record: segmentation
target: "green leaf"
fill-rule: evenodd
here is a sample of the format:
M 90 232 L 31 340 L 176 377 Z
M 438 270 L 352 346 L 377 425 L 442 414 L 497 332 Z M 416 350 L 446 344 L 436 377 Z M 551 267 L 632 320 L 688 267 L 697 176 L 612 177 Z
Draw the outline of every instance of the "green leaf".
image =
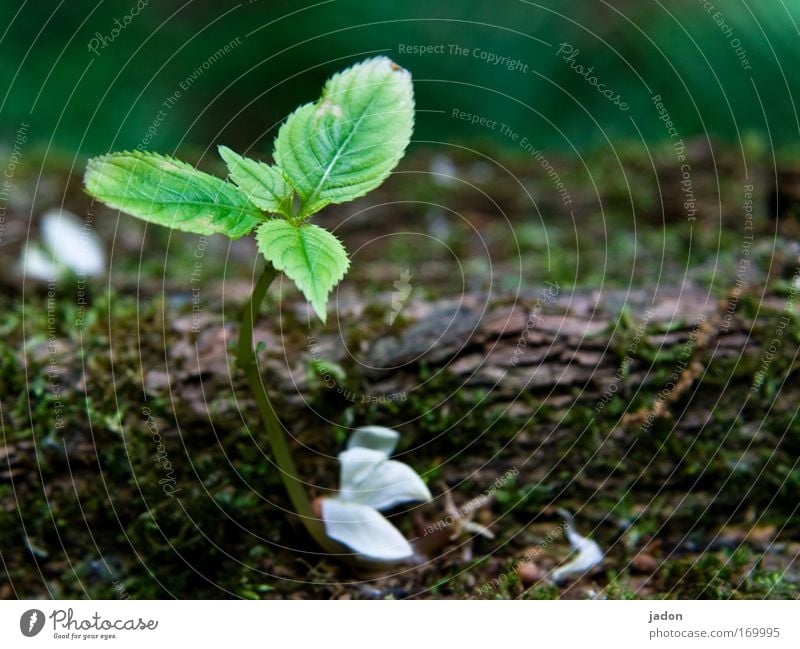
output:
M 332 234 L 319 226 L 308 224 L 297 225 L 282 219 L 272 219 L 259 226 L 256 236 L 259 249 L 271 264 L 291 278 L 309 301 L 320 319 L 325 323 L 326 317 L 326 304 L 330 291 L 344 276 L 349 266 L 349 262 L 346 251 L 340 241 Z
M 225 146 L 219 146 L 218 149 L 229 170 L 231 180 L 240 188 L 255 205 L 264 210 L 275 213 L 291 216 L 293 191 L 279 168 L 248 158 L 241 156 Z
M 330 375 L 336 382 L 343 383 L 348 379 L 346 373 L 342 366 L 334 362 L 321 359 L 312 359 L 309 363 L 309 370 L 308 375 L 311 380 L 321 377 L 324 378 L 326 374 Z
M 149 222 L 184 231 L 206 235 L 220 233 L 236 239 L 250 232 L 264 217 L 263 213 L 254 205 L 232 184 L 197 170 L 190 165 L 176 159 L 158 154 L 134 151 L 109 154 L 89 160 L 84 180 L 86 192 L 108 205 Z
M 333 76 L 325 85 L 321 98 L 315 103 L 304 105 L 295 111 L 281 128 L 276 139 L 274 157 L 303 201 L 300 216 L 308 216 L 330 203 L 347 202 L 365 194 L 381 184 L 400 160 L 409 142 L 413 128 L 414 114 L 413 90 L 410 73 L 398 66 L 386 57 L 377 57 L 363 62 Z

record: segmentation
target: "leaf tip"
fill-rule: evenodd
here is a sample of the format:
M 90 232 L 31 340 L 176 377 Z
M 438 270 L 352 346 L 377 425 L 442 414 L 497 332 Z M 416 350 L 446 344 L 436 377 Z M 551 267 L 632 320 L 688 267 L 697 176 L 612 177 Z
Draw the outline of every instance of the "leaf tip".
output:
M 327 317 L 327 313 L 326 304 L 327 300 L 319 301 L 315 300 L 312 304 L 312 307 L 315 313 L 323 324 L 326 324 Z
M 240 157 L 230 148 L 225 145 L 221 144 L 217 146 L 217 150 L 220 156 L 223 160 L 227 162 L 229 158 L 234 160 Z

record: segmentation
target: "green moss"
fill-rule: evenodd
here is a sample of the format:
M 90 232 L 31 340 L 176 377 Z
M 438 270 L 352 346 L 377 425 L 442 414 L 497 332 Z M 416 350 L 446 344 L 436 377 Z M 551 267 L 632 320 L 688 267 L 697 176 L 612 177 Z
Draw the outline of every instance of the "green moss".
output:
M 524 599 L 533 600 L 556 600 L 561 598 L 561 592 L 559 588 L 552 584 L 543 584 L 532 587 L 524 592 Z
M 669 596 L 679 599 L 753 599 L 776 598 L 796 598 L 800 593 L 798 584 L 789 582 L 777 572 L 762 570 L 758 564 L 758 558 L 753 556 L 747 549 L 741 548 L 727 556 L 707 554 L 697 558 L 681 559 L 665 564 L 659 574 L 662 587 Z
M 283 509 L 289 507 L 257 426 L 247 432 L 243 423 L 258 420 L 248 402 L 235 402 L 230 384 L 206 394 L 210 414 L 199 414 L 185 393 L 159 397 L 142 391 L 142 371 L 164 366 L 164 350 L 173 344 L 168 322 L 189 309 L 186 287 L 197 243 L 191 236 L 174 235 L 148 228 L 149 253 L 140 267 L 137 248 L 115 259 L 115 280 L 140 277 L 158 297 L 164 277 L 175 278 L 166 298 L 137 299 L 132 290 L 109 293 L 107 286 L 93 286 L 81 329 L 70 325 L 80 316 L 69 291 L 60 292 L 53 311 L 58 352 L 49 354 L 46 295 L 39 289 L 27 290 L 23 313 L 19 294 L 0 294 L 0 398 L 3 444 L 17 448 L 26 474 L 0 486 L 0 546 L 10 579 L 21 596 L 106 597 L 328 597 L 343 592 L 323 584 L 350 580 L 347 570 L 305 552 L 314 548 Z M 498 488 L 491 506 L 498 542 L 475 545 L 477 560 L 466 566 L 451 558 L 415 575 L 408 592 L 429 590 L 444 597 L 464 597 L 508 568 L 524 549 L 526 526 L 559 505 L 580 511 L 581 529 L 590 529 L 603 548 L 611 548 L 606 574 L 576 586 L 579 597 L 590 589 L 609 597 L 798 597 L 796 569 L 785 574 L 773 566 L 792 557 L 690 550 L 706 547 L 728 521 L 744 521 L 751 510 L 782 532 L 775 546 L 800 535 L 796 509 L 800 480 L 800 447 L 796 347 L 800 340 L 800 324 L 794 316 L 785 327 L 784 342 L 757 389 L 750 391 L 760 353 L 726 358 L 695 349 L 690 357 L 704 365 L 703 379 L 670 405 L 670 413 L 646 429 L 621 424 L 620 417 L 647 409 L 674 370 L 680 351 L 662 352 L 642 341 L 633 355 L 636 366 L 649 368 L 644 382 L 634 384 L 625 371 L 618 391 L 599 412 L 592 399 L 578 398 L 566 412 L 541 403 L 534 394 L 522 395 L 534 418 L 522 421 L 496 414 L 490 395 L 462 390 L 458 379 L 424 365 L 410 382 L 426 384 L 400 401 L 356 403 L 312 384 L 307 396 L 312 414 L 290 410 L 304 441 L 322 454 L 336 455 L 352 425 L 406 422 L 403 444 L 420 448 L 412 461 L 435 487 L 441 480 L 458 482 L 464 494 L 480 493 L 493 478 L 474 470 L 490 458 L 493 472 L 517 465 L 522 475 Z M 465 202 L 463 213 L 481 234 L 480 242 L 469 227 L 449 227 L 445 240 L 464 263 L 465 279 L 448 271 L 415 278 L 413 300 L 459 293 L 464 285 L 485 287 L 488 264 L 482 244 L 488 245 L 496 287 L 541 286 L 546 279 L 567 288 L 649 286 L 713 277 L 719 297 L 729 289 L 719 278 L 735 278 L 741 225 L 687 228 L 685 221 L 661 223 L 648 158 L 635 151 L 624 155 L 634 199 L 609 159 L 598 154 L 588 164 L 608 193 L 603 216 L 577 214 L 574 223 L 557 214 L 538 213 L 498 179 L 485 188 L 509 209 L 513 232 L 492 206 L 478 208 L 470 196 L 399 173 L 404 199 Z M 369 297 L 390 290 L 391 283 L 373 277 L 375 264 L 355 264 L 347 282 L 369 302 L 360 317 L 340 324 L 349 349 L 386 334 L 386 305 Z M 450 269 L 451 255 L 435 239 L 388 237 L 386 247 L 368 250 L 381 266 L 411 267 L 437 260 Z M 667 558 L 645 592 L 624 567 L 636 551 L 651 541 L 662 541 Z M 766 312 L 757 292 L 741 294 L 736 314 L 755 320 L 756 339 L 769 339 L 781 316 Z M 249 278 L 250 267 L 209 247 L 204 255 L 204 278 Z M 763 223 L 769 245 L 753 251 L 753 283 L 765 281 L 776 249 L 791 249 Z M 638 319 L 623 311 L 611 346 L 621 365 L 637 332 Z M 166 471 L 142 411 L 148 407 L 168 456 L 180 499 L 164 493 Z M 53 414 L 58 404 L 45 371 L 53 355 L 62 371 L 64 427 L 54 431 Z M 336 463 L 303 453 L 301 472 L 335 485 Z M 788 253 L 785 262 L 773 267 L 770 289 L 789 298 L 796 259 Z M 429 209 L 408 203 L 398 208 L 416 232 L 434 227 Z M 355 360 L 343 360 L 333 368 L 344 387 L 363 393 Z M 305 345 L 306 323 L 285 309 L 283 324 L 293 344 Z M 530 599 L 558 599 L 564 590 L 539 583 L 521 596 Z M 488 596 L 517 597 L 524 592 L 514 576 Z M 633 228 L 633 215 L 657 218 L 655 227 Z M 587 188 L 585 169 L 569 177 L 574 186 Z M 688 405 L 699 421 L 689 422 L 682 414 Z M 747 485 L 746 512 L 737 485 Z M 402 311 L 394 327 L 402 330 L 408 316 Z M 354 586 L 344 592 L 357 598 L 364 595 Z M 459 460 L 441 465 L 457 451 Z M 309 577 L 317 587 L 298 584 Z

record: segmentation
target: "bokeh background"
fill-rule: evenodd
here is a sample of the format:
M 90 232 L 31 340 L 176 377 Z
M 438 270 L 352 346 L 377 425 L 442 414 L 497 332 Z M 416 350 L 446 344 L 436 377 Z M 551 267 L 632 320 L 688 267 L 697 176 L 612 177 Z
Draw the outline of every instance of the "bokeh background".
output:
M 800 450 L 797 295 L 800 224 L 800 0 L 394 1 L 47 1 L 0 5 L 0 358 L 0 597 L 503 598 L 796 598 L 800 592 Z M 330 74 L 376 53 L 388 55 L 413 74 L 417 113 L 413 143 L 395 173 L 374 193 L 314 217 L 344 240 L 353 266 L 333 296 L 326 325 L 310 320 L 304 299 L 287 282 L 273 289 L 255 332 L 264 375 L 294 440 L 300 470 L 314 496 L 337 486 L 337 455 L 352 428 L 365 424 L 391 425 L 403 434 L 398 453 L 429 482 L 435 502 L 394 512 L 392 520 L 409 538 L 447 514 L 446 495 L 459 507 L 499 483 L 474 517 L 496 535 L 429 546 L 420 566 L 369 574 L 319 554 L 293 517 L 249 397 L 229 354 L 239 311 L 262 264 L 252 238 L 200 237 L 151 226 L 89 200 L 80 183 L 88 157 L 136 147 L 176 156 L 223 177 L 218 143 L 268 161 L 278 126 L 296 105 L 315 99 Z M 48 224 L 65 210 L 97 236 L 101 266 L 90 279 L 62 273 L 52 286 L 23 262 L 26 249 L 45 246 Z M 576 530 L 598 542 L 606 557 L 590 573 L 556 585 L 549 571 L 570 556 L 561 509 L 574 513 Z
M 454 106 L 506 122 L 547 148 L 606 147 L 609 139 L 660 140 L 665 134 L 650 98 L 661 93 L 681 135 L 709 134 L 735 144 L 751 131 L 770 136 L 777 147 L 798 142 L 796 104 L 798 51 L 796 45 L 800 8 L 793 0 L 757 3 L 674 0 L 667 2 L 587 2 L 568 6 L 559 2 L 385 2 L 369 4 L 348 0 L 314 3 L 280 1 L 231 2 L 150 2 L 114 37 L 112 32 L 135 7 L 114 2 L 8 3 L 2 7 L 2 126 L 4 135 L 12 135 L 20 121 L 32 122 L 32 137 L 43 146 L 89 154 L 138 146 L 165 100 L 217 50 L 240 38 L 233 50 L 206 68 L 170 111 L 149 144 L 159 150 L 173 150 L 187 143 L 202 146 L 221 139 L 235 145 L 257 146 L 282 119 L 292 108 L 314 96 L 323 81 L 334 71 L 368 53 L 384 52 L 414 72 L 419 109 L 416 139 L 425 140 L 493 138 L 501 147 L 509 142 L 452 119 L 447 113 Z M 595 91 L 555 53 L 563 41 L 581 51 L 576 62 L 593 67 L 597 76 L 622 96 L 631 109 L 624 113 L 609 102 L 596 102 Z M 471 55 L 401 53 L 401 46 L 452 44 L 506 56 L 527 66 L 527 73 L 493 65 Z M 98 36 L 111 40 L 94 52 L 87 49 Z

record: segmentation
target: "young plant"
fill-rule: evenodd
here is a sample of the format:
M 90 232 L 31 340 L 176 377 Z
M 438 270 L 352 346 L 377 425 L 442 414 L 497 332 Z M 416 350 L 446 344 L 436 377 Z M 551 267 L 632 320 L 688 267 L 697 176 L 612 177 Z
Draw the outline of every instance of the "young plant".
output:
M 275 459 L 294 508 L 312 537 L 326 550 L 337 551 L 321 524 L 298 475 L 283 429 L 264 387 L 253 347 L 253 326 L 265 294 L 280 271 L 294 281 L 324 323 L 329 293 L 349 269 L 348 255 L 340 240 L 308 219 L 328 205 L 348 202 L 380 186 L 403 156 L 413 131 L 414 105 L 411 75 L 384 56 L 360 62 L 328 80 L 318 101 L 298 107 L 282 125 L 274 144 L 274 165 L 241 156 L 223 145 L 218 150 L 228 169 L 230 182 L 214 177 L 172 157 L 140 151 L 113 153 L 89 160 L 84 180 L 87 193 L 109 206 L 155 224 L 202 235 L 223 234 L 235 240 L 254 231 L 258 248 L 268 262 L 241 314 L 237 359 L 252 391 Z

